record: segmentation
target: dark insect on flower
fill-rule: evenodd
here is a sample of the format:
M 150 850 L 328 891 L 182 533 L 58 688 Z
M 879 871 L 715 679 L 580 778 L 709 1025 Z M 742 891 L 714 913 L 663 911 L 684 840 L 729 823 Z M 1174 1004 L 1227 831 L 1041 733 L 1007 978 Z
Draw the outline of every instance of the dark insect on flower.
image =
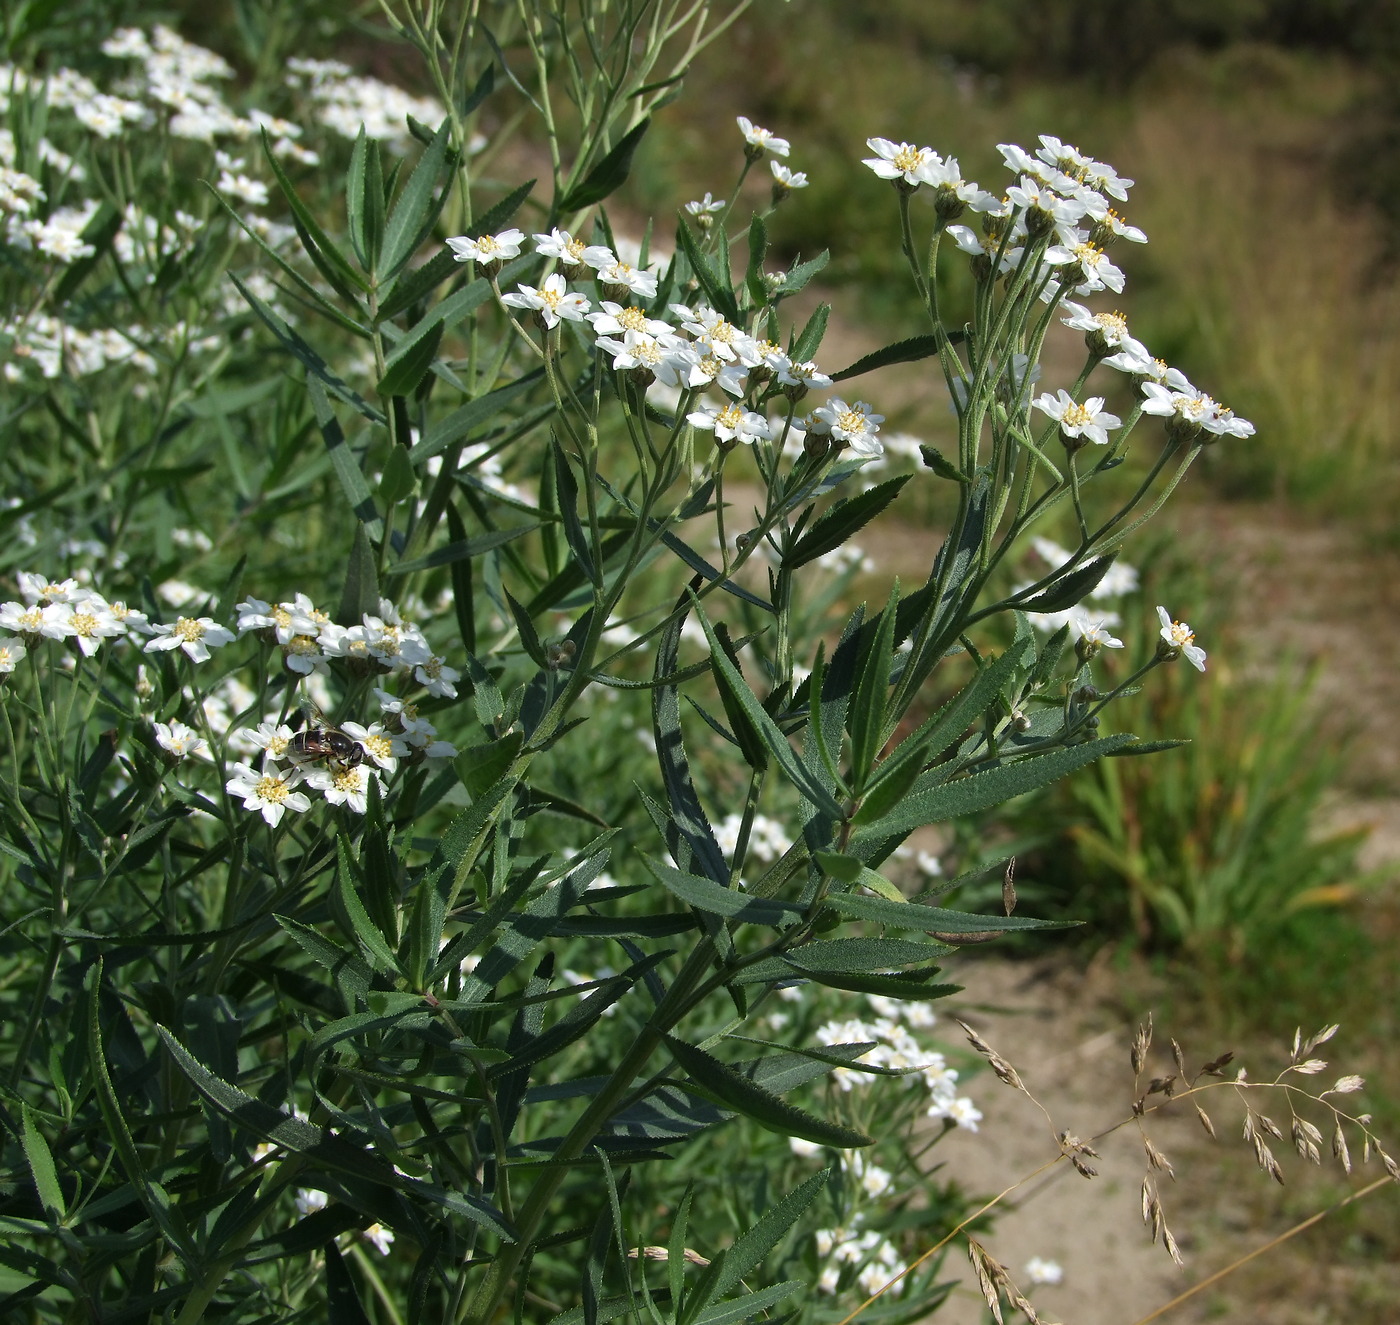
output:
M 346 769 L 358 766 L 365 757 L 364 750 L 358 742 L 345 733 L 320 721 L 311 720 L 308 725 L 293 735 L 287 746 L 288 756 L 297 763 L 328 763 Z

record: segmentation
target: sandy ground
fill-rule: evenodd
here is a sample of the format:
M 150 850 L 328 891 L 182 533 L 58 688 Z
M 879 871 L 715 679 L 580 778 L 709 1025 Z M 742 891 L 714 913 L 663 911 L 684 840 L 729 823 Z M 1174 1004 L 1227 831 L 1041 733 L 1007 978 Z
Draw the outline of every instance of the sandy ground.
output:
M 1088 1161 L 1099 1173 L 1088 1180 L 1064 1162 L 1017 1189 L 985 1242 L 1046 1319 L 1074 1325 L 1128 1325 L 1171 1298 L 1191 1281 L 1190 1273 L 1177 1268 L 1159 1243 L 1154 1246 L 1140 1218 L 1141 1186 L 1147 1167 L 1141 1135 L 1131 1116 L 1133 1080 L 1129 1059 L 1134 1030 L 1104 1002 L 1111 982 L 1107 972 L 978 956 L 953 973 L 968 986 L 967 993 L 941 1006 L 948 1040 L 954 1036 L 953 1015 L 970 1024 L 1018 1073 L 1053 1121 L 1053 1125 L 1028 1097 L 984 1071 L 970 1086 L 985 1116 L 979 1132 L 952 1133 L 935 1152 L 970 1192 L 993 1195 L 1018 1182 L 1060 1153 L 1056 1135 L 1064 1130 L 1093 1145 L 1100 1157 Z M 1204 1137 L 1192 1113 L 1189 1122 L 1176 1107 L 1174 1117 L 1153 1117 L 1145 1130 L 1178 1168 Z M 962 1282 L 952 1304 L 939 1316 L 953 1325 L 971 1325 L 984 1319 L 981 1299 L 966 1261 L 953 1260 Z M 1064 1270 L 1061 1284 L 1034 1286 L 1024 1269 L 1032 1256 L 1054 1261 Z M 1162 1198 L 1175 1236 L 1189 1256 L 1190 1230 L 1180 1212 L 1173 1216 L 1171 1180 L 1162 1179 Z M 1164 1075 L 1172 1071 L 1162 1041 L 1148 1065 Z

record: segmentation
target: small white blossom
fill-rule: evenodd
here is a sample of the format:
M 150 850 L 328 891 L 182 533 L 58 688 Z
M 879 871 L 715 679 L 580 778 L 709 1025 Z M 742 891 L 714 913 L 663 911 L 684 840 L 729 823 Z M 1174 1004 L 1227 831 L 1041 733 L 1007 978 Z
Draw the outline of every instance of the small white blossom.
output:
M 393 1231 L 376 1222 L 364 1229 L 362 1235 L 365 1240 L 371 1243 L 382 1256 L 387 1256 L 395 1237 Z
M 807 187 L 809 182 L 805 172 L 795 172 L 778 161 L 774 160 L 770 162 L 770 170 L 773 175 L 775 190 L 782 193 Z
M 268 824 L 276 827 L 287 808 L 303 813 L 310 809 L 311 803 L 307 796 L 293 789 L 301 779 L 300 771 L 294 768 L 287 770 L 266 769 L 259 771 L 242 762 L 233 765 L 233 775 L 225 784 L 226 791 L 233 796 L 243 798 L 244 808 L 250 811 L 259 811 Z
M 769 439 L 771 434 L 767 420 L 758 413 L 745 410 L 739 402 L 731 402 L 722 407 L 706 406 L 687 415 L 687 420 L 692 426 L 715 433 L 718 442 L 740 442 L 751 445 L 756 439 Z
M 715 200 L 710 192 L 706 192 L 703 199 L 686 202 L 684 209 L 689 215 L 699 218 L 705 218 L 722 211 L 727 203 L 723 200 Z
M 518 229 L 509 229 L 496 235 L 485 235 L 475 238 L 464 236 L 448 238 L 446 242 L 459 262 L 474 261 L 485 263 L 503 262 L 518 257 L 526 235 Z
M 1094 396 L 1081 404 L 1074 401 L 1065 388 L 1060 388 L 1054 398 L 1046 392 L 1032 402 L 1033 406 L 1058 422 L 1063 436 L 1067 438 L 1083 437 L 1097 444 L 1103 445 L 1108 443 L 1108 430 L 1121 427 L 1121 418 L 1103 410 L 1104 398 Z
M 357 814 L 366 813 L 371 771 L 363 763 L 352 767 L 330 768 L 313 768 L 306 771 L 304 777 L 306 785 L 321 792 L 330 803 L 345 806 Z
M 1053 1260 L 1037 1256 L 1031 1258 L 1024 1267 L 1026 1277 L 1032 1285 L 1050 1285 L 1059 1284 L 1063 1278 L 1063 1268 Z
M 1161 624 L 1160 637 L 1169 648 L 1183 654 L 1198 671 L 1204 671 L 1207 656 L 1204 650 L 1194 643 L 1195 636 L 1186 623 L 1174 621 L 1164 607 L 1158 604 L 1157 611 Z
M 882 179 L 899 180 L 912 188 L 926 182 L 927 170 L 941 163 L 941 157 L 930 148 L 916 146 L 908 142 L 895 143 L 883 138 L 874 137 L 867 140 L 867 147 L 876 153 L 876 157 L 864 159 L 863 163 Z
M 12 673 L 16 667 L 27 655 L 27 651 L 24 645 L 16 639 L 0 640 L 0 675 Z
M 159 624 L 152 626 L 155 636 L 144 645 L 144 652 L 166 651 L 181 648 L 194 663 L 206 662 L 210 656 L 209 648 L 222 646 L 235 638 L 232 632 L 207 617 L 195 618 L 180 616 L 173 625 Z
M 522 284 L 518 286 L 516 292 L 502 296 L 502 302 L 508 306 L 537 312 L 547 328 L 554 328 L 561 320 L 582 321 L 590 308 L 590 302 L 581 294 L 568 292 L 564 277 L 557 272 L 547 277 L 543 285 L 537 288 Z
M 311 1214 L 325 1209 L 328 1203 L 328 1197 L 324 1192 L 312 1189 L 298 1189 L 295 1195 L 295 1204 L 299 1215 L 304 1218 Z
M 883 422 L 884 416 L 875 414 L 869 405 L 861 400 L 849 405 L 843 400 L 834 397 L 813 412 L 814 419 L 825 425 L 833 437 L 847 444 L 856 455 L 864 457 L 877 457 L 883 454 L 883 447 L 878 438 L 879 424 Z
M 208 751 L 207 741 L 193 729 L 178 721 L 168 723 L 155 723 L 156 740 L 159 745 L 178 760 L 194 755 L 207 755 Z
M 390 773 L 396 769 L 398 759 L 408 753 L 408 747 L 399 737 L 386 733 L 382 723 L 375 723 L 368 727 L 352 722 L 342 724 L 341 730 L 359 743 L 367 755 L 381 768 Z
M 736 122 L 747 144 L 750 154 L 756 158 L 767 152 L 774 156 L 785 157 L 789 156 L 790 146 L 788 140 L 776 136 L 769 130 L 755 125 L 744 116 L 737 116 Z

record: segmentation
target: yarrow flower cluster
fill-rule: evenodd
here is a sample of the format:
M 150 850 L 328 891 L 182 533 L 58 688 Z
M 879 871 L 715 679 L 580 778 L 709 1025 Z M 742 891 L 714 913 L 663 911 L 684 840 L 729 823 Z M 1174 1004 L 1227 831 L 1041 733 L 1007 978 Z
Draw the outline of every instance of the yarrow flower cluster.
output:
M 656 273 L 623 259 L 603 244 L 590 244 L 558 228 L 532 236 L 535 254 L 560 264 L 539 285 L 523 284 L 500 296 L 503 306 L 531 313 L 547 331 L 565 322 L 591 327 L 595 348 L 609 359 L 613 368 L 682 394 L 717 388 L 733 399 L 724 403 L 700 401 L 684 415 L 690 426 L 712 433 L 721 448 L 777 439 L 786 433 L 789 440 L 821 439 L 864 460 L 878 460 L 883 453 L 878 429 L 884 418 L 863 401 L 832 399 L 799 422 L 791 408 L 811 390 L 832 386 L 832 379 L 810 360 L 795 360 L 780 347 L 749 334 L 708 305 L 670 304 L 662 316 L 634 301 L 654 299 L 659 288 Z M 521 253 L 526 236 L 514 228 L 492 235 L 450 237 L 446 242 L 458 260 L 482 263 L 492 272 Z M 774 396 L 788 407 L 784 419 L 772 421 L 761 408 Z M 723 208 L 707 194 L 704 202 L 687 205 L 692 215 L 705 216 Z M 568 283 L 585 280 L 597 287 L 598 303 Z M 795 176 L 786 187 L 802 187 Z
M 956 1095 L 958 1074 L 938 1051 L 925 1049 L 912 1033 L 912 1029 L 926 1029 L 935 1023 L 932 1014 L 920 1005 L 881 1000 L 878 1006 L 881 1014 L 869 1021 L 858 1019 L 828 1022 L 816 1030 L 816 1038 L 823 1045 L 851 1044 L 875 1040 L 875 1046 L 855 1061 L 875 1066 L 912 1070 L 904 1079 L 907 1085 L 922 1084 L 931 1097 L 925 1115 L 975 1131 L 982 1116 L 970 1098 Z M 850 1068 L 836 1067 L 831 1074 L 842 1090 L 847 1092 L 867 1085 L 874 1077 Z

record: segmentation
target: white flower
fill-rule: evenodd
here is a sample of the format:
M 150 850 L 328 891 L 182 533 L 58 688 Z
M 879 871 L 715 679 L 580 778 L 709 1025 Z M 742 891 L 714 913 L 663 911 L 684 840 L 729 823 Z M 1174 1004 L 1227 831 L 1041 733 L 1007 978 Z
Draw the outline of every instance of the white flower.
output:
M 769 439 L 771 435 L 767 420 L 758 413 L 745 410 L 738 401 L 726 404 L 722 407 L 706 406 L 687 415 L 687 422 L 698 428 L 714 432 L 718 442 L 738 441 L 750 445 L 757 439 Z
M 174 625 L 158 624 L 151 627 L 156 635 L 143 646 L 145 652 L 182 649 L 193 662 L 202 663 L 210 657 L 209 646 L 219 647 L 235 639 L 232 632 L 207 617 L 195 618 L 180 616 Z
M 287 808 L 300 812 L 310 810 L 311 802 L 307 796 L 291 789 L 301 780 L 301 772 L 294 768 L 286 771 L 265 769 L 260 772 L 242 762 L 233 765 L 233 776 L 226 781 L 225 790 L 233 796 L 242 797 L 245 810 L 260 811 L 268 824 L 277 826 Z
M 722 211 L 726 205 L 725 200 L 715 200 L 707 190 L 702 200 L 691 201 L 686 203 L 684 209 L 690 216 L 701 217 L 707 217 Z
M 457 693 L 455 682 L 460 679 L 460 671 L 446 665 L 445 660 L 434 655 L 415 667 L 414 672 L 415 679 L 435 697 L 456 697 Z
M 409 753 L 407 745 L 398 737 L 386 733 L 382 723 L 375 723 L 367 728 L 360 724 L 346 721 L 340 729 L 359 743 L 367 755 L 381 768 L 391 773 L 396 769 L 397 759 Z
M 927 1111 L 929 1117 L 949 1119 L 966 1130 L 975 1132 L 979 1130 L 977 1125 L 983 1116 L 969 1097 L 959 1097 L 954 1099 L 936 1101 Z
M 382 1256 L 387 1256 L 395 1235 L 391 1230 L 378 1223 L 374 1223 L 363 1230 L 362 1237 L 373 1244 Z
M 446 242 L 460 263 L 472 260 L 485 263 L 500 262 L 515 258 L 519 255 L 525 236 L 520 230 L 513 228 L 495 235 L 486 235 L 475 238 L 464 236 L 448 238 Z
M 645 333 L 653 337 L 662 337 L 672 334 L 672 327 L 664 321 L 652 318 L 641 308 L 634 306 L 626 306 L 607 300 L 601 302 L 599 311 L 588 313 L 587 319 L 597 336 L 625 336 L 629 333 Z
M 557 272 L 547 278 L 542 286 L 537 288 L 522 284 L 517 287 L 517 292 L 501 296 L 504 305 L 538 312 L 546 327 L 553 328 L 562 320 L 582 321 L 591 306 L 583 295 L 568 292 L 564 277 Z
M 774 179 L 775 189 L 781 192 L 785 192 L 807 187 L 809 182 L 805 173 L 793 171 L 774 159 L 770 164 L 770 170 Z
M 780 385 L 801 388 L 823 389 L 833 384 L 833 379 L 819 370 L 817 364 L 813 361 L 796 362 L 784 355 L 781 363 L 777 370 L 777 380 Z
M 1052 1260 L 1037 1256 L 1031 1258 L 1024 1267 L 1025 1274 L 1030 1283 L 1037 1285 L 1051 1285 L 1060 1283 L 1063 1278 L 1063 1268 Z
M 788 140 L 778 137 L 768 130 L 755 125 L 744 116 L 737 116 L 736 122 L 748 146 L 749 154 L 756 159 L 767 152 L 774 156 L 785 157 L 789 156 L 790 146 Z
M 603 284 L 625 288 L 631 293 L 647 298 L 655 297 L 657 291 L 658 279 L 654 274 L 641 270 L 621 260 L 613 260 L 597 269 L 596 279 Z
M 64 612 L 65 604 L 56 603 L 40 604 L 25 604 L 12 601 L 0 605 L 0 627 L 13 633 L 53 639 L 64 639 L 69 632 Z
M 571 266 L 588 266 L 599 269 L 614 261 L 614 255 L 607 247 L 600 245 L 587 245 L 581 240 L 574 237 L 568 232 L 555 228 L 548 234 L 536 234 L 532 236 L 538 253 L 544 256 L 553 257 Z
M 103 639 L 123 636 L 126 632 L 124 625 L 118 620 L 104 601 L 96 595 L 89 595 L 80 600 L 52 604 L 55 619 L 62 622 L 68 635 L 74 639 L 85 656 L 91 657 L 96 653 Z
M 939 877 L 942 873 L 941 861 L 937 855 L 921 849 L 916 855 L 916 864 L 921 873 L 929 877 Z
M 1075 614 L 1071 618 L 1071 624 L 1082 641 L 1093 647 L 1118 649 L 1124 647 L 1123 641 L 1115 638 L 1108 631 L 1108 618 L 1091 619 L 1082 609 L 1075 609 Z
M 1069 438 L 1083 437 L 1097 444 L 1108 444 L 1108 430 L 1122 426 L 1119 417 L 1103 410 L 1104 398 L 1094 396 L 1081 404 L 1074 401 L 1065 388 L 1059 388 L 1056 398 L 1045 393 L 1032 402 L 1033 406 L 1057 421 L 1063 436 Z
M 193 729 L 177 720 L 170 723 L 155 723 L 156 741 L 165 750 L 177 759 L 182 759 L 192 755 L 204 755 L 208 753 L 207 741 Z
M 901 180 L 908 186 L 916 187 L 927 180 L 927 170 L 941 164 L 941 157 L 929 147 L 918 147 L 906 142 L 896 144 L 884 138 L 873 137 L 867 140 L 867 147 L 876 153 L 876 157 L 864 159 L 863 163 L 882 179 Z
M 369 781 L 372 775 L 370 770 L 363 763 L 352 767 L 330 768 L 313 768 L 306 771 L 304 776 L 306 785 L 320 791 L 330 803 L 347 807 L 355 813 L 362 814 L 366 813 Z
M 23 644 L 16 640 L 0 640 L 0 675 L 12 673 L 17 665 L 27 656 L 27 650 Z
M 823 1148 L 820 1144 L 798 1137 L 790 1136 L 789 1141 L 790 1148 L 794 1154 L 803 1157 L 813 1157 L 821 1153 Z
M 1160 635 L 1165 644 L 1172 650 L 1184 655 L 1191 664 L 1199 671 L 1205 671 L 1206 652 L 1194 643 L 1194 634 L 1186 623 L 1173 621 L 1170 615 L 1163 606 L 1157 605 L 1157 611 L 1161 625 Z
M 285 724 L 278 724 L 271 721 L 261 722 L 255 732 L 238 733 L 243 739 L 240 744 L 264 751 L 268 759 L 281 760 L 287 757 L 289 745 L 294 735 L 292 728 Z
M 855 455 L 866 457 L 877 457 L 883 454 L 883 447 L 878 438 L 878 425 L 884 421 L 884 416 L 875 414 L 867 403 L 859 401 L 851 405 L 834 397 L 813 412 L 814 418 L 827 426 L 832 436 L 850 446 Z
M 307 1189 L 298 1189 L 295 1195 L 295 1203 L 297 1211 L 303 1218 L 326 1208 L 328 1201 L 327 1195 L 319 1190 Z

